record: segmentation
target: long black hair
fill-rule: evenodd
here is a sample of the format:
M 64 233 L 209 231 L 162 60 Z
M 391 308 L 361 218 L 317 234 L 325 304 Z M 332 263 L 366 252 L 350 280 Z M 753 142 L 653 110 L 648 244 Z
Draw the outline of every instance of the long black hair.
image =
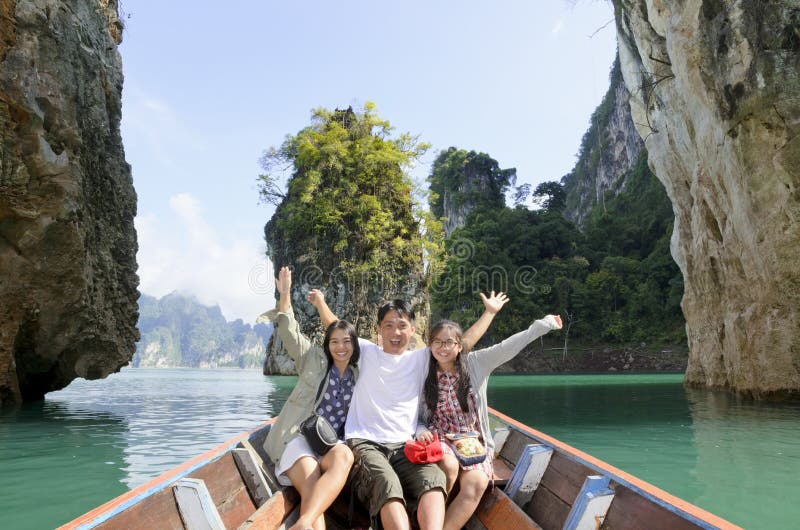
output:
M 455 370 L 459 377 L 456 392 L 457 398 L 462 411 L 466 413 L 469 409 L 468 397 L 470 388 L 470 382 L 465 360 L 467 352 L 463 350 L 459 353 L 455 361 Z M 438 363 L 431 353 L 430 357 L 428 374 L 425 381 L 424 388 L 424 393 L 425 403 L 432 414 L 437 408 L 439 391 L 438 384 Z M 453 321 L 447 320 L 441 320 L 434 325 L 431 330 L 429 336 L 431 342 L 442 329 L 449 328 L 456 337 L 459 343 L 462 343 L 462 338 L 463 332 L 459 324 Z
M 356 366 L 360 356 L 360 349 L 358 340 L 358 336 L 354 327 L 351 323 L 345 320 L 337 320 L 328 326 L 323 341 L 323 349 L 328 361 L 328 367 L 330 368 L 333 363 L 332 355 L 330 351 L 329 344 L 332 333 L 336 330 L 339 329 L 343 330 L 349 334 L 353 348 L 353 353 L 348 363 L 349 365 Z

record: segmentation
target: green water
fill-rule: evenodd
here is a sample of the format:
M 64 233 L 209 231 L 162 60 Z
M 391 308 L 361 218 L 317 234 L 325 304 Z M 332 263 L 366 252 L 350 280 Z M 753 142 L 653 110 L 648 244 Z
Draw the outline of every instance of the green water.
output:
M 725 394 L 684 389 L 679 375 L 592 375 L 584 376 L 496 376 L 490 381 L 489 400 L 493 407 L 731 521 L 751 529 L 795 528 L 800 516 L 800 508 L 795 503 L 800 468 L 800 403 L 773 405 L 738 400 Z M 251 429 L 279 411 L 296 379 L 291 377 L 265 377 L 257 371 L 213 370 L 126 370 L 101 381 L 76 381 L 65 390 L 48 394 L 45 401 L 3 411 L 0 417 L 0 529 L 50 529 L 75 517 L 240 432 Z

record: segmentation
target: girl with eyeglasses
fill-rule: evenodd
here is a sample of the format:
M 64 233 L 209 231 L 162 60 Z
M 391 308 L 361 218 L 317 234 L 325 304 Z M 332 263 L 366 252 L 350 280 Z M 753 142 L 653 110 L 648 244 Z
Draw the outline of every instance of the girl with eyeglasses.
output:
M 462 528 L 476 508 L 493 474 L 492 460 L 494 444 L 489 432 L 487 393 L 488 378 L 494 369 L 513 358 L 530 342 L 552 330 L 562 328 L 562 323 L 559 315 L 549 315 L 536 321 L 526 330 L 516 334 L 495 345 L 481 350 L 469 351 L 471 345 L 462 343 L 462 328 L 451 320 L 440 321 L 431 328 L 429 345 L 431 353 L 429 370 L 424 387 L 424 399 L 420 406 L 420 425 L 417 431 L 417 440 L 430 444 L 435 432 L 442 441 L 444 456 L 438 463 L 446 476 L 448 494 L 459 480 L 459 492 L 446 509 L 444 530 Z M 486 455 L 482 462 L 471 463 L 469 458 L 466 463 L 459 462 L 454 451 L 453 442 L 446 439 L 462 436 L 468 433 L 477 433 Z M 488 300 L 481 292 L 481 297 L 487 310 L 496 313 L 508 299 L 502 292 L 497 296 L 493 292 Z M 503 301 L 496 307 L 498 299 Z M 492 301 L 496 306 L 490 308 Z

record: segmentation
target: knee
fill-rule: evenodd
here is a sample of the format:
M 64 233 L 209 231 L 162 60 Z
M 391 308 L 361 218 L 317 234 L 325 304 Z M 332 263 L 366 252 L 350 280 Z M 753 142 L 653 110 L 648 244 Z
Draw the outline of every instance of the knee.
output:
M 353 464 L 354 456 L 350 448 L 343 444 L 338 444 L 329 451 L 323 458 L 321 464 L 324 469 L 330 469 L 334 468 L 349 471 Z
M 463 474 L 460 482 L 460 486 L 462 494 L 468 496 L 469 499 L 477 503 L 481 498 L 488 485 L 489 479 L 484 473 L 477 471 Z
M 440 468 L 444 473 L 447 480 L 448 484 L 454 483 L 458 475 L 460 467 L 457 460 L 453 457 L 448 457 L 446 456 L 439 461 L 438 464 Z
M 334 449 L 336 452 L 334 456 L 337 462 L 347 467 L 351 467 L 354 461 L 354 456 L 352 450 L 344 444 L 338 444 Z

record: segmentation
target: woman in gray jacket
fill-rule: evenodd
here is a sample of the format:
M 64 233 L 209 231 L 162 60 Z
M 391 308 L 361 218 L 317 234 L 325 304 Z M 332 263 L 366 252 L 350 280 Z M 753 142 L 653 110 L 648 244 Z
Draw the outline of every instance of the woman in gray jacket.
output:
M 295 362 L 299 378 L 297 383 L 268 434 L 263 446 L 275 466 L 275 475 L 281 484 L 294 486 L 301 496 L 300 517 L 290 530 L 325 529 L 324 513 L 343 488 L 353 462 L 352 452 L 343 442 L 336 445 L 323 455 L 316 454 L 299 431 L 300 424 L 314 412 L 326 417 L 341 439 L 354 384 L 357 376 L 358 338 L 354 328 L 349 322 L 338 320 L 327 328 L 322 349 L 314 345 L 300 331 L 294 317 L 290 301 L 291 273 L 287 267 L 282 267 L 276 280 L 276 288 L 279 292 L 278 308 L 259 317 L 260 321 L 269 320 L 275 323 L 277 332 L 290 356 Z M 316 307 L 322 295 L 317 293 L 311 301 Z

